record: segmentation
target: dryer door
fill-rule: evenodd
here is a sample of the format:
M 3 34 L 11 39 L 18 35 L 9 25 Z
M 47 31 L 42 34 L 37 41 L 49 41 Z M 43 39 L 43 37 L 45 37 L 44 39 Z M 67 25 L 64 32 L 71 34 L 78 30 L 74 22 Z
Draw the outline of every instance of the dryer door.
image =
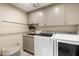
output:
M 79 56 L 79 41 L 75 41 L 67 40 L 57 39 L 59 40 L 56 39 L 54 44 L 54 48 L 55 52 L 54 54 L 57 56 Z
M 79 45 L 77 45 L 66 43 L 58 42 L 58 56 L 79 56 Z

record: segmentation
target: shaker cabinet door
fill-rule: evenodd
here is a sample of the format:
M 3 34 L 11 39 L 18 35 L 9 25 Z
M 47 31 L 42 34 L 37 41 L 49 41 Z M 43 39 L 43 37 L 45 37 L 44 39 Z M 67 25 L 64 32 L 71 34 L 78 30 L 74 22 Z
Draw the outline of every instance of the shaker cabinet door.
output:
M 53 21 L 54 25 L 64 25 L 64 4 L 59 4 L 61 5 L 57 5 L 53 7 L 53 14 L 54 20 Z
M 45 18 L 44 19 L 46 20 L 44 20 L 47 26 L 51 26 L 60 25 L 64 25 L 64 4 L 60 4 L 53 6 L 49 7 L 44 10 L 44 14 Z
M 36 11 L 28 14 L 28 23 L 31 24 L 38 24 L 40 26 L 44 26 L 44 21 L 45 23 L 44 18 L 44 16 L 42 10 L 38 11 Z
M 68 4 L 64 4 L 65 6 L 65 11 L 64 9 L 65 15 L 65 23 L 68 25 L 74 25 L 79 24 L 79 3 L 70 3 Z

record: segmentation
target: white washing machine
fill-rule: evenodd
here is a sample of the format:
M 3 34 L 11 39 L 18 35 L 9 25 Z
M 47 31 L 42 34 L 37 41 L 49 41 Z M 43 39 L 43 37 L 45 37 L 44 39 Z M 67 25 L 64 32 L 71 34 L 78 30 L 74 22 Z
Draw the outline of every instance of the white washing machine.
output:
M 34 39 L 35 37 L 34 42 L 34 48 L 35 56 L 53 56 L 53 43 L 54 33 L 40 33 L 40 34 L 35 36 Z

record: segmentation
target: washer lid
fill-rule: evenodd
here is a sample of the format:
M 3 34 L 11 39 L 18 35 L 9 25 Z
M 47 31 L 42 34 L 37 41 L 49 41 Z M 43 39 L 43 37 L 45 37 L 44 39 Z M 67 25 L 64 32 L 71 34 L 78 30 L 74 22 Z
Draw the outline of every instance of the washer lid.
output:
M 42 36 L 51 37 L 53 36 L 53 33 L 39 33 L 38 36 Z

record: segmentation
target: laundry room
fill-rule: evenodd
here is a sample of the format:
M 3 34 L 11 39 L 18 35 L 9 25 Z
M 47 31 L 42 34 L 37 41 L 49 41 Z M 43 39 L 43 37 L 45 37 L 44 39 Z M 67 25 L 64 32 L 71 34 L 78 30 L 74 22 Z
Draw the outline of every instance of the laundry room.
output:
M 0 3 L 0 56 L 79 56 L 79 3 Z

